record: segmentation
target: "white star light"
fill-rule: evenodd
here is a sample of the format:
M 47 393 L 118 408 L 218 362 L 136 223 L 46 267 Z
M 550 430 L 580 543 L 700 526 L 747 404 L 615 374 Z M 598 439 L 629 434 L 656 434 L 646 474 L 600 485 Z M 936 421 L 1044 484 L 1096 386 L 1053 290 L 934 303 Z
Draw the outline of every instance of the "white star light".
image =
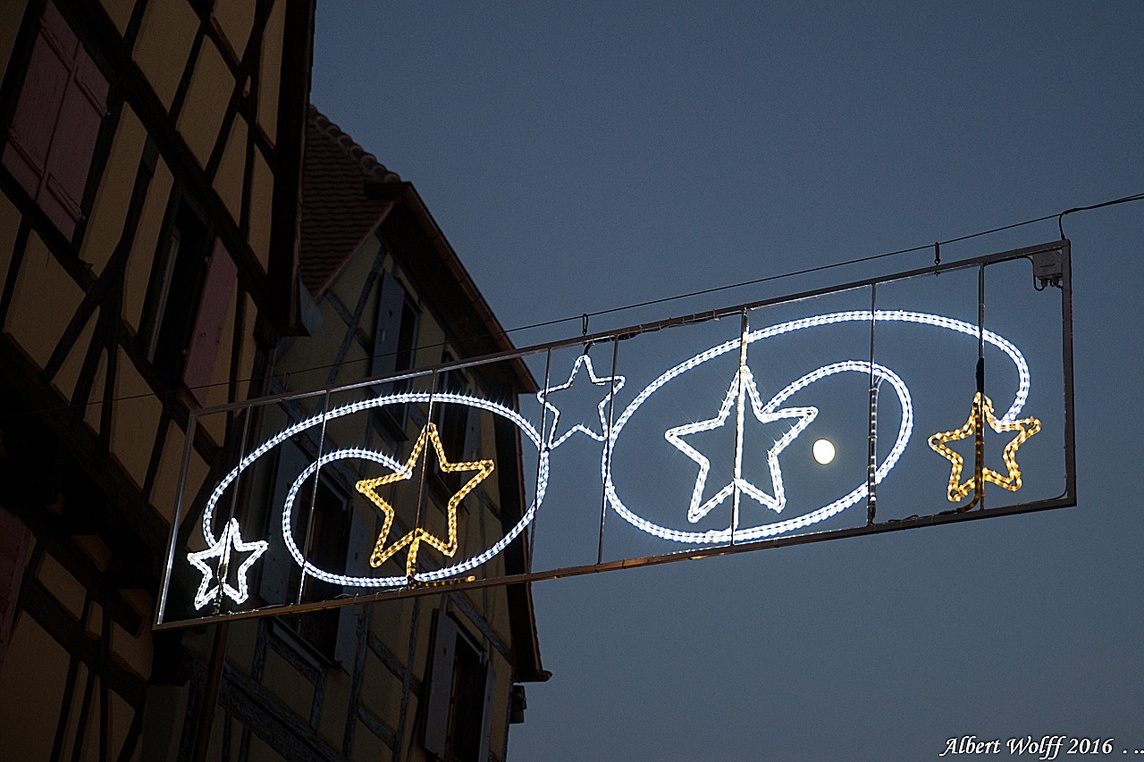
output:
M 188 562 L 202 572 L 203 578 L 194 600 L 195 609 L 201 609 L 216 598 L 219 589 L 218 585 L 211 586 L 212 578 L 216 576 L 216 570 L 205 561 L 211 558 L 219 558 L 217 576 L 221 583 L 223 592 L 238 604 L 245 602 L 249 596 L 247 573 L 256 560 L 268 549 L 268 542 L 264 540 L 245 542 L 241 540 L 239 522 L 232 517 L 216 542 L 205 550 L 188 553 Z M 228 569 L 232 551 L 250 553 L 237 569 L 238 588 L 233 587 L 228 580 Z
M 549 478 L 549 453 L 533 425 L 516 411 L 489 400 L 449 393 L 402 393 L 362 399 L 300 421 L 278 432 L 245 456 L 216 486 L 205 506 L 200 526 L 207 543 L 213 546 L 216 542 L 213 528 L 215 511 L 224 493 L 241 474 L 283 442 L 305 431 L 362 411 L 382 408 L 388 405 L 437 402 L 454 403 L 488 411 L 512 422 L 539 451 L 538 472 L 533 501 L 518 522 L 488 549 L 459 563 L 414 575 L 417 582 L 434 582 L 458 575 L 478 567 L 497 555 L 524 532 L 542 506 Z M 281 515 L 282 536 L 293 559 L 307 574 L 336 585 L 367 588 L 384 588 L 408 586 L 408 579 L 403 575 L 382 577 L 335 574 L 321 569 L 306 559 L 294 538 L 292 533 L 294 503 L 304 482 L 325 464 L 345 459 L 364 459 L 379 463 L 392 470 L 399 470 L 402 466 L 387 454 L 360 448 L 347 448 L 327 453 L 304 469 L 287 492 Z
M 999 421 L 1015 422 L 1029 396 L 1031 381 L 1028 363 L 1018 348 L 1004 337 L 969 323 L 935 314 L 898 310 L 857 310 L 816 315 L 767 326 L 703 351 L 665 371 L 635 396 L 610 427 L 608 445 L 601 460 L 601 470 L 607 502 L 619 516 L 639 530 L 668 541 L 690 544 L 712 544 L 760 540 L 803 529 L 837 515 L 859 502 L 868 495 L 869 485 L 865 479 L 847 494 L 814 510 L 781 520 L 740 529 L 724 528 L 701 531 L 686 531 L 657 524 L 639 515 L 622 500 L 618 492 L 611 456 L 628 422 L 653 395 L 674 379 L 708 362 L 756 342 L 809 329 L 855 322 L 880 324 L 902 322 L 948 330 L 982 341 L 1007 355 L 1016 368 L 1018 386 L 1011 405 Z M 768 402 L 763 410 L 771 412 L 796 393 L 816 382 L 840 373 L 855 372 L 889 383 L 900 403 L 901 417 L 897 436 L 890 450 L 875 471 L 874 484 L 881 484 L 898 463 L 908 444 L 913 430 L 913 405 L 909 391 L 903 380 L 885 366 L 862 360 L 848 360 L 820 367 L 788 385 Z
M 714 418 L 668 429 L 664 435 L 670 443 L 698 464 L 699 468 L 687 516 L 690 522 L 696 523 L 732 495 L 737 488 L 761 504 L 779 513 L 787 505 L 778 456 L 818 415 L 817 407 L 793 407 L 776 410 L 762 403 L 752 373 L 746 365 L 741 365 L 732 380 L 718 413 Z M 750 397 L 753 414 L 760 423 L 767 423 L 783 419 L 794 419 L 794 425 L 766 452 L 774 496 L 767 494 L 742 476 L 743 430 L 746 397 Z M 681 438 L 697 432 L 712 430 L 724 426 L 734 405 L 737 411 L 737 434 L 733 480 L 705 502 L 701 502 L 711 461 Z M 738 517 L 736 509 L 733 523 L 737 526 Z
M 624 387 L 625 377 L 619 375 L 601 378 L 596 375 L 590 357 L 586 354 L 582 354 L 576 360 L 567 381 L 561 385 L 547 388 L 536 393 L 537 398 L 552 415 L 552 425 L 548 438 L 548 448 L 553 450 L 578 431 L 582 432 L 598 442 L 604 442 L 606 438 L 604 433 L 608 428 L 606 408 L 616 392 Z M 556 438 L 560 416 L 560 411 L 547 400 L 552 393 L 562 391 L 571 387 L 582 364 L 585 366 L 592 384 L 599 386 L 608 386 L 609 390 L 598 406 L 598 413 L 601 425 L 599 434 L 583 424 L 578 423 L 570 428 L 560 437 Z

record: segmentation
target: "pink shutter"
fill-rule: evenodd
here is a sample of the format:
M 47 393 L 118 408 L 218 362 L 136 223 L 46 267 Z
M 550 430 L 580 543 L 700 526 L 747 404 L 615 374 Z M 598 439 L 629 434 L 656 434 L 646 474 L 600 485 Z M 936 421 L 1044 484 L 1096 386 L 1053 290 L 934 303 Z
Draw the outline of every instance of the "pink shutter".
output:
M 81 215 L 81 202 L 102 119 L 106 113 L 108 83 L 53 4 L 49 3 L 46 8 L 14 116 L 2 162 L 62 232 L 70 238 Z
M 46 7 L 40 31 L 35 42 L 32 55 L 18 101 L 2 161 L 33 199 L 38 196 L 45 172 L 54 129 L 69 81 L 78 41 L 50 2 Z
M 221 241 L 217 238 L 209 261 L 201 299 L 185 367 L 184 381 L 201 404 L 205 403 L 219 349 L 237 278 L 236 266 Z
M 92 60 L 80 47 L 76 54 L 74 75 L 67 86 L 48 157 L 45 182 L 37 199 L 41 207 L 68 239 L 81 216 L 81 203 L 102 120 L 106 113 L 108 83 Z
M 31 534 L 25 525 L 17 517 L 0 507 L 0 662 L 1 664 L 9 642 L 24 572 L 29 555 Z

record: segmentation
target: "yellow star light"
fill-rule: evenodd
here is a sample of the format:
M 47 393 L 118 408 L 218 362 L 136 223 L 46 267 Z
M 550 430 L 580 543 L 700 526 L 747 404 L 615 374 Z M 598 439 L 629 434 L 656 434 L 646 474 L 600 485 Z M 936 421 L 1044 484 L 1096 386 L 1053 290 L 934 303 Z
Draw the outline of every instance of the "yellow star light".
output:
M 452 557 L 458 549 L 457 524 L 457 506 L 476 486 L 493 472 L 495 463 L 491 460 L 482 460 L 470 462 L 450 463 L 446 460 L 442 444 L 435 424 L 430 422 L 422 430 L 407 461 L 400 470 L 377 478 L 360 480 L 355 485 L 357 491 L 364 495 L 380 509 L 384 517 L 383 525 L 370 558 L 371 567 L 377 568 L 404 547 L 408 546 L 406 569 L 407 577 L 413 578 L 417 568 L 417 555 L 421 542 L 426 543 L 442 552 L 446 557 Z M 387 484 L 411 478 L 415 467 L 428 442 L 436 452 L 440 469 L 447 473 L 477 471 L 474 476 L 450 497 L 447 506 L 448 540 L 443 540 L 418 526 L 387 548 L 383 547 L 393 524 L 395 512 L 392 506 L 378 494 L 377 489 Z
M 952 466 L 948 489 L 948 500 L 956 503 L 965 498 L 973 489 L 974 479 L 960 482 L 964 461 L 962 456 L 948 447 L 946 443 L 973 437 L 982 425 L 981 418 L 997 433 L 1012 431 L 1019 432 L 1015 438 L 1006 445 L 1003 451 L 1003 459 L 1008 475 L 1003 475 L 993 469 L 982 467 L 983 479 L 1011 491 L 1019 490 L 1022 485 L 1021 474 L 1016 461 L 1016 450 L 1027 440 L 1041 430 L 1041 422 L 1033 417 L 1010 421 L 998 420 L 994 415 L 992 401 L 978 392 L 974 398 L 971 415 L 965 424 L 957 430 L 936 433 L 928 439 L 931 448 L 951 462 Z

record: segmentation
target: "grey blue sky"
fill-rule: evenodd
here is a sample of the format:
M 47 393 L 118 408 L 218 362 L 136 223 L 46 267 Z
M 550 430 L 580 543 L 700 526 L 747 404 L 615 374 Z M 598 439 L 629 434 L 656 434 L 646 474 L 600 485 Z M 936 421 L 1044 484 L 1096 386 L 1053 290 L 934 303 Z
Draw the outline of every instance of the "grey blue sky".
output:
M 440 3 L 324 2 L 318 6 L 312 101 L 378 159 L 415 185 L 503 325 L 509 328 L 917 245 L 1144 191 L 1144 3 L 1124 2 L 643 3 Z M 1063 223 L 1074 248 L 1079 500 L 1078 508 L 539 584 L 533 588 L 548 684 L 529 686 L 527 722 L 512 729 L 509 757 L 519 760 L 640 759 L 936 759 L 950 737 L 974 734 L 984 739 L 1053 734 L 1115 738 L 1116 751 L 1144 749 L 1144 594 L 1140 427 L 1144 202 L 1073 215 Z M 933 253 L 600 318 L 592 328 L 617 326 L 925 264 Z M 942 248 L 947 260 L 1053 240 L 1056 220 Z M 578 322 L 513 335 L 518 345 L 577 335 Z

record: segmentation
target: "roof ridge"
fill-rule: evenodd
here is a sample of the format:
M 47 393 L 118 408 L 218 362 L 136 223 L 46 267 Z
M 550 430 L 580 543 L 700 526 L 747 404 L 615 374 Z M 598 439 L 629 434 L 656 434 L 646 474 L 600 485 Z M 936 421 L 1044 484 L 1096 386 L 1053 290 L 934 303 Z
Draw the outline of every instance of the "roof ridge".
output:
M 371 153 L 367 151 L 361 146 L 347 133 L 317 109 L 314 105 L 309 104 L 309 120 L 320 133 L 337 146 L 359 166 L 368 178 L 378 182 L 401 182 L 400 176 L 386 167 Z

